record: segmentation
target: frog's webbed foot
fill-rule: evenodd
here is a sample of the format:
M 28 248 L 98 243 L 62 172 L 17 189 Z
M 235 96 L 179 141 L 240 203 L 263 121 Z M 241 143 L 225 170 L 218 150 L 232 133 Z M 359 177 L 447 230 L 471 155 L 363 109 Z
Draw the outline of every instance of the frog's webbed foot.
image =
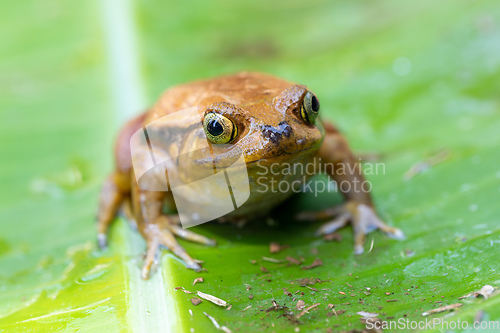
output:
M 322 225 L 316 232 L 317 236 L 330 234 L 345 226 L 350 222 L 353 228 L 354 236 L 354 250 L 355 254 L 360 254 L 364 252 L 363 246 L 365 241 L 365 235 L 375 230 L 379 229 L 391 238 L 401 240 L 405 240 L 405 235 L 400 229 L 387 226 L 377 215 L 374 209 L 368 205 L 351 201 L 342 205 L 319 212 L 307 212 L 298 215 L 296 219 L 314 221 L 327 218 L 335 218 L 332 220 Z
M 209 246 L 216 246 L 216 241 L 188 230 L 184 229 L 178 224 L 170 222 L 166 216 L 162 216 L 156 220 L 156 222 L 145 226 L 142 230 L 142 232 L 146 240 L 147 247 L 146 256 L 141 275 L 143 279 L 149 279 L 151 268 L 159 252 L 160 247 L 164 247 L 181 259 L 186 263 L 186 267 L 198 271 L 202 270 L 200 264 L 188 254 L 184 248 L 177 242 L 176 237 L 178 237 Z

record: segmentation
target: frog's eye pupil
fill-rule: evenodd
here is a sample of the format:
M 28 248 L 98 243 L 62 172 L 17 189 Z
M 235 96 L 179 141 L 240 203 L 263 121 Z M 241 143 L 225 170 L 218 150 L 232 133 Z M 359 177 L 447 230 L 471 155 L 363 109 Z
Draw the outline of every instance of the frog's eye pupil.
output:
M 312 124 L 314 124 L 319 112 L 320 106 L 319 102 L 317 98 L 312 92 L 309 91 L 305 94 L 300 111 L 300 115 L 303 120 L 307 123 Z
M 210 120 L 207 126 L 207 129 L 210 134 L 214 136 L 218 136 L 222 134 L 224 132 L 224 128 L 223 127 L 217 120 L 213 119 L 214 120 Z
M 312 98 L 312 104 L 311 102 L 312 109 L 314 112 L 318 112 L 320 107 L 319 102 L 316 96 L 313 95 Z
M 232 120 L 225 116 L 214 112 L 206 113 L 203 123 L 205 134 L 208 140 L 215 144 L 225 144 L 231 142 L 237 135 L 238 130 L 236 126 Z

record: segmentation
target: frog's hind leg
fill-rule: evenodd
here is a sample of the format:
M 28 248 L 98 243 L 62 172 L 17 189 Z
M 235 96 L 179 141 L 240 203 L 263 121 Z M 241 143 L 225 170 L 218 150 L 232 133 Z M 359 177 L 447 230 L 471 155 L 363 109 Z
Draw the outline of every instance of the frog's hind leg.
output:
M 99 247 L 103 249 L 107 247 L 107 232 L 117 213 L 125 199 L 128 195 L 129 191 L 128 181 L 129 177 L 117 171 L 115 172 L 107 178 L 102 188 L 99 199 L 99 203 L 97 217 L 97 239 Z
M 135 132 L 140 129 L 146 116 L 146 112 L 129 121 L 122 129 L 118 135 L 115 147 L 115 170 L 106 180 L 101 190 L 98 209 L 97 219 L 98 243 L 101 248 L 106 248 L 107 244 L 107 234 L 109 227 L 114 220 L 125 199 L 129 198 L 130 193 L 132 166 L 130 147 L 130 139 Z
M 354 252 L 360 255 L 363 251 L 363 246 L 366 234 L 378 228 L 390 237 L 401 240 L 405 237 L 401 230 L 387 226 L 378 216 L 374 208 L 369 190 L 362 187 L 365 182 L 361 165 L 355 157 L 348 146 L 346 141 L 334 126 L 325 124 L 325 137 L 318 154 L 321 159 L 323 164 L 320 170 L 325 170 L 326 173 L 335 180 L 341 192 L 346 200 L 344 204 L 340 206 L 336 206 L 320 212 L 299 214 L 298 218 L 307 220 L 330 219 L 334 219 L 320 227 L 317 233 L 321 235 L 332 233 L 340 228 L 345 226 L 349 223 L 352 225 L 354 234 Z
M 130 226 L 133 230 L 137 230 L 138 228 L 133 211 L 132 206 L 131 200 L 130 196 L 126 196 L 123 201 L 121 207 L 119 211 L 120 215 L 121 215 L 128 221 Z

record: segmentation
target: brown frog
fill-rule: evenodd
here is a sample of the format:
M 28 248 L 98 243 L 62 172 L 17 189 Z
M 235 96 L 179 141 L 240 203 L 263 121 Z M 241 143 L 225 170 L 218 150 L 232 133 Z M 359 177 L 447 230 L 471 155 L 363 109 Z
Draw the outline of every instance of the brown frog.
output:
M 188 152 L 173 160 L 174 168 L 166 173 L 178 172 L 182 178 L 185 167 L 180 167 L 181 158 L 191 158 L 198 171 L 213 168 L 212 163 L 201 157 L 199 152 L 204 150 L 219 151 L 219 156 L 230 156 L 236 150 L 243 156 L 248 175 L 249 196 L 245 202 L 218 220 L 237 222 L 246 221 L 263 216 L 295 192 L 293 186 L 272 188 L 272 184 L 283 182 L 295 185 L 304 183 L 310 175 L 290 172 L 292 166 L 306 167 L 312 163 L 316 167 L 311 169 L 324 171 L 338 183 L 350 186 L 338 186 L 346 200 L 344 204 L 323 211 L 302 213 L 296 218 L 306 220 L 331 219 L 318 229 L 318 235 L 330 234 L 349 223 L 353 225 L 355 254 L 362 253 L 366 234 L 378 228 L 395 239 L 404 239 L 403 231 L 388 226 L 381 221 L 374 209 L 369 191 L 359 186 L 365 182 L 359 161 L 354 157 L 345 139 L 333 125 L 322 122 L 318 117 L 320 106 L 317 96 L 305 87 L 265 74 L 248 72 L 181 85 L 167 90 L 153 107 L 143 114 L 128 122 L 120 132 L 115 149 L 116 170 L 106 179 L 100 195 L 97 226 L 99 246 L 103 248 L 107 246 L 106 235 L 110 225 L 121 207 L 133 219 L 147 243 L 146 259 L 142 271 L 142 278 L 147 279 L 160 246 L 164 246 L 185 261 L 187 267 L 199 271 L 200 266 L 175 239 L 179 237 L 210 246 L 216 245 L 215 241 L 184 228 L 179 224 L 179 215 L 163 213 L 164 205 L 175 206 L 174 199 L 170 191 L 149 191 L 139 184 L 134 175 L 130 144 L 132 136 L 147 125 L 155 122 L 159 135 L 168 127 L 169 131 L 182 130 L 183 134 L 176 138 L 176 149 Z M 191 113 L 184 115 L 177 111 L 195 107 L 203 111 L 200 117 Z M 159 149 L 168 153 L 172 151 L 172 143 L 167 138 Z M 165 123 L 154 121 L 175 113 L 179 116 Z M 158 180 L 151 176 L 146 182 L 154 182 Z M 210 148 L 202 147 L 208 141 Z

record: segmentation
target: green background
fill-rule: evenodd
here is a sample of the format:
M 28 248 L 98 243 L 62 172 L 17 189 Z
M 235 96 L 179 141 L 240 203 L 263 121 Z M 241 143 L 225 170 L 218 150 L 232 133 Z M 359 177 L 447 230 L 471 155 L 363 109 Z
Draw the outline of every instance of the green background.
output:
M 11 331 L 188 331 L 203 332 L 216 331 L 204 311 L 234 331 L 314 331 L 363 329 L 358 311 L 377 312 L 382 320 L 425 320 L 422 311 L 461 301 L 464 305 L 446 320 L 471 320 L 482 310 L 484 320 L 500 320 L 500 297 L 458 301 L 459 297 L 489 284 L 499 286 L 500 196 L 500 8 L 495 1 L 314 1 L 190 2 L 190 6 L 170 1 L 43 1 L 1 2 L 0 57 L 0 330 Z M 308 85 L 320 98 L 323 118 L 336 122 L 356 151 L 381 154 L 386 173 L 369 177 L 374 187 L 374 198 L 381 216 L 390 224 L 405 230 L 408 240 L 396 242 L 377 232 L 368 236 L 367 249 L 373 241 L 373 250 L 360 256 L 353 256 L 351 229 L 341 230 L 342 242 L 327 242 L 312 235 L 319 224 L 291 223 L 291 212 L 329 206 L 342 200 L 336 194 L 300 195 L 275 213 L 280 226 L 268 227 L 264 222 L 241 229 L 225 225 L 204 225 L 192 229 L 219 240 L 217 249 L 181 242 L 192 255 L 205 261 L 206 272 L 196 273 L 185 269 L 172 255 L 164 254 L 159 271 L 147 283 L 139 278 L 144 241 L 121 220 L 112 228 L 110 250 L 103 252 L 96 250 L 94 220 L 99 187 L 112 168 L 112 145 L 118 129 L 126 119 L 151 104 L 165 88 L 179 83 L 244 70 L 258 70 Z M 294 312 L 297 299 L 320 305 L 295 323 L 282 315 L 284 311 L 267 311 L 273 300 Z M 447 160 L 406 182 L 403 177 L 411 166 L 443 150 L 450 154 Z M 217 295 L 233 305 L 229 311 L 205 301 L 196 307 L 189 302 L 191 296 L 174 287 Z M 307 265 L 319 256 L 325 265 L 311 270 L 261 260 L 263 256 L 279 259 L 303 256 Z M 326 280 L 309 288 L 301 287 L 296 280 L 312 277 Z M 270 241 L 292 245 L 278 254 L 269 254 Z M 329 317 L 327 303 L 346 313 Z M 192 286 L 193 278 L 203 276 L 206 282 Z M 282 289 L 296 293 L 294 302 Z

